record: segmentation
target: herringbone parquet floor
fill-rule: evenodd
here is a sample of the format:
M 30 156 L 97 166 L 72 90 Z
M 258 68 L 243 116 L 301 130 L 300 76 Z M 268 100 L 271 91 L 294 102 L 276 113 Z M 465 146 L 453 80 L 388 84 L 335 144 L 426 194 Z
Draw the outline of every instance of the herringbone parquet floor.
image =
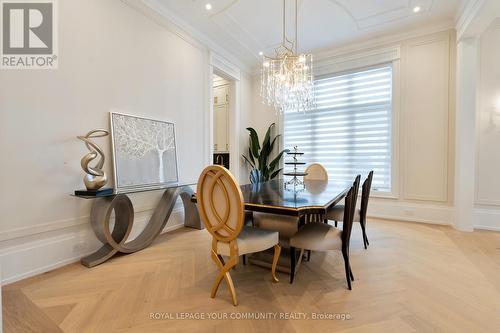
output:
M 355 278 L 352 291 L 347 290 L 341 256 L 337 253 L 313 253 L 311 261 L 303 263 L 293 285 L 288 284 L 288 275 L 280 274 L 281 283 L 272 284 L 270 271 L 251 265 L 243 266 L 241 262 L 232 274 L 240 305 L 233 308 L 226 286 L 222 285 L 217 298 L 211 299 L 209 295 L 216 268 L 209 255 L 210 237 L 206 231 L 183 229 L 161 236 L 153 246 L 139 253 L 118 257 L 100 266 L 91 269 L 75 264 L 4 287 L 4 333 L 41 332 L 48 333 L 77 332 L 329 332 L 500 332 L 500 233 L 488 232 L 461 233 L 447 227 L 397 222 L 370 221 L 368 230 L 371 246 L 366 252 L 362 247 L 359 226 L 355 226 L 351 248 L 352 266 Z M 288 319 L 251 320 L 235 319 L 241 314 L 258 312 L 296 316 Z M 350 315 L 350 320 L 312 320 L 315 313 L 341 313 Z M 179 316 L 205 315 L 205 319 L 186 319 Z M 152 315 L 159 317 L 168 315 L 174 318 L 151 319 Z

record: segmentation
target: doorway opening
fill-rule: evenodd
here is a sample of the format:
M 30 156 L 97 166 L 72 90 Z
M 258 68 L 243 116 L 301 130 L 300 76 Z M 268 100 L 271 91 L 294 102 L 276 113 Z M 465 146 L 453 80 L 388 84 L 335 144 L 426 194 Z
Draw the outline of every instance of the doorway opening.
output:
M 229 124 L 230 108 L 231 97 L 230 94 L 230 81 L 214 73 L 213 78 L 213 156 L 213 164 L 221 165 L 230 170 L 230 164 L 231 158 L 230 149 Z
M 240 171 L 243 166 L 240 156 L 240 151 L 241 135 L 240 131 L 241 101 L 241 73 L 240 69 L 225 58 L 214 52 L 209 52 L 209 70 L 206 85 L 207 92 L 211 98 L 207 100 L 209 112 L 207 121 L 208 129 L 206 138 L 208 142 L 207 146 L 208 150 L 206 157 L 210 163 L 228 166 L 230 171 L 238 182 L 240 182 Z
M 239 75 L 229 74 L 212 65 L 210 85 L 212 98 L 210 107 L 211 117 L 210 139 L 211 143 L 210 148 L 210 157 L 211 163 L 221 165 L 230 170 L 237 180 L 239 180 L 239 170 L 240 166 L 239 153 L 239 143 L 238 139 L 239 127 L 238 119 L 239 109 L 238 103 L 239 79 Z

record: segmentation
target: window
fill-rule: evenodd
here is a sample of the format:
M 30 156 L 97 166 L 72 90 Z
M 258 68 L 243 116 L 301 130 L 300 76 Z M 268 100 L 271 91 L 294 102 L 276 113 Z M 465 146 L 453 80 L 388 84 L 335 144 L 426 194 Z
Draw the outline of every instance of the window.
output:
M 318 77 L 315 82 L 316 109 L 307 113 L 288 112 L 284 114 L 284 147 L 291 149 L 296 146 L 304 153 L 302 161 L 307 163 L 320 162 L 325 166 L 332 180 L 353 181 L 356 175 L 360 174 L 365 178 L 370 170 L 374 170 L 374 177 L 372 187 L 373 191 L 392 192 L 391 176 L 392 118 L 392 65 L 385 65 L 373 68 L 360 70 L 344 74 L 337 74 Z M 290 172 L 290 167 L 286 165 L 286 170 Z

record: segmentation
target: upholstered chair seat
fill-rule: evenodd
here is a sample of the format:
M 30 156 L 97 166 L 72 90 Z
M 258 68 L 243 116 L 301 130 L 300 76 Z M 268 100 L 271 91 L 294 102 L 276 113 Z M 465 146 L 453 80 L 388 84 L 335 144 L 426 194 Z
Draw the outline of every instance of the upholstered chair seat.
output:
M 341 250 L 342 246 L 342 231 L 328 224 L 315 222 L 316 223 L 309 223 L 302 227 L 298 233 L 290 240 L 290 246 L 297 248 L 315 251 Z
M 236 239 L 236 243 L 238 248 L 239 255 L 258 252 L 266 250 L 278 244 L 278 233 L 274 231 L 265 230 L 248 226 L 244 226 Z M 229 243 L 218 242 L 217 246 L 217 250 L 218 254 L 226 256 L 230 256 L 230 248 Z

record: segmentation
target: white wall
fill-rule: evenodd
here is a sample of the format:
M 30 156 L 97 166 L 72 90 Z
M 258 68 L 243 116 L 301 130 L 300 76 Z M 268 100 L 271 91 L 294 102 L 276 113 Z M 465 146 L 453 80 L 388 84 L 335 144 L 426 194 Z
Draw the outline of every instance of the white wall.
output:
M 500 136 L 500 68 L 499 64 L 500 56 L 500 20 L 497 20 L 480 38 L 480 72 L 478 97 L 479 101 L 479 108 L 477 117 L 476 182 L 475 201 L 476 205 L 474 226 L 487 229 L 500 230 L 500 179 L 499 175 L 500 165 L 500 152 L 499 148 Z
M 207 97 L 204 76 L 208 70 L 208 51 L 183 39 L 119 0 L 59 0 L 59 69 L 48 71 L 0 71 L 0 153 L 2 157 L 0 179 L 2 186 L 0 205 L 0 260 L 3 271 L 3 279 L 8 282 L 76 260 L 82 255 L 98 248 L 99 244 L 93 235 L 88 224 L 91 201 L 69 197 L 74 190 L 83 187 L 82 180 L 83 173 L 79 165 L 80 159 L 86 152 L 83 143 L 75 138 L 94 128 L 109 128 L 108 112 L 112 109 L 176 122 L 180 180 L 195 181 L 206 160 L 208 146 L 204 142 L 206 127 L 204 123 Z M 137 225 L 144 224 L 159 197 L 159 193 L 131 196 L 137 212 Z M 109 138 L 98 140 L 107 153 L 106 170 L 112 177 Z M 169 222 L 169 226 L 180 222 L 182 217 L 178 214 Z
M 251 75 L 243 74 L 241 82 L 241 104 L 240 127 L 239 139 L 240 151 L 241 154 L 248 155 L 248 134 L 247 127 L 252 127 L 256 124 L 260 124 L 265 122 L 255 121 L 255 117 L 259 116 L 261 109 L 254 104 L 254 90 L 256 85 Z M 240 184 L 245 184 L 249 183 L 249 168 L 241 156 L 236 156 L 240 162 L 240 176 L 239 178 Z
M 254 75 L 252 82 L 252 97 L 251 101 L 253 108 L 253 110 L 249 116 L 249 126 L 245 126 L 245 128 L 250 126 L 254 128 L 259 134 L 261 140 L 262 140 L 267 130 L 272 123 L 276 123 L 279 127 L 279 115 L 275 109 L 263 103 L 260 95 L 261 85 L 261 79 L 260 75 Z
M 260 94 L 261 84 L 261 79 L 260 75 L 254 75 L 249 78 L 249 85 L 247 101 L 249 105 L 249 113 L 245 117 L 241 127 L 243 132 L 242 135 L 241 149 L 242 153 L 248 156 L 249 133 L 246 129 L 248 126 L 253 128 L 257 131 L 261 144 L 270 125 L 274 123 L 276 124 L 274 131 L 271 133 L 272 137 L 281 134 L 281 121 L 279 113 L 276 112 L 275 109 L 267 105 L 263 104 Z M 243 166 L 240 181 L 242 184 L 249 183 L 249 166 L 243 162 Z M 282 144 L 282 140 L 280 138 L 275 145 L 274 151 L 271 156 L 276 156 Z
M 393 198 L 375 198 L 371 200 L 369 214 L 373 217 L 444 224 L 451 224 L 453 216 L 454 145 L 455 79 L 455 36 L 452 30 L 396 40 L 379 44 L 373 42 L 368 45 L 354 45 L 344 50 L 329 50 L 316 57 L 316 67 L 323 75 L 327 69 L 342 71 L 354 66 L 361 67 L 387 61 L 389 58 L 394 60 L 396 74 L 394 84 L 394 109 L 396 120 L 394 131 L 395 139 L 394 153 L 395 163 L 394 185 L 395 189 Z M 263 135 L 267 125 L 279 119 L 272 109 L 262 104 L 259 94 L 260 78 L 255 76 L 253 93 L 254 109 L 249 122 Z

